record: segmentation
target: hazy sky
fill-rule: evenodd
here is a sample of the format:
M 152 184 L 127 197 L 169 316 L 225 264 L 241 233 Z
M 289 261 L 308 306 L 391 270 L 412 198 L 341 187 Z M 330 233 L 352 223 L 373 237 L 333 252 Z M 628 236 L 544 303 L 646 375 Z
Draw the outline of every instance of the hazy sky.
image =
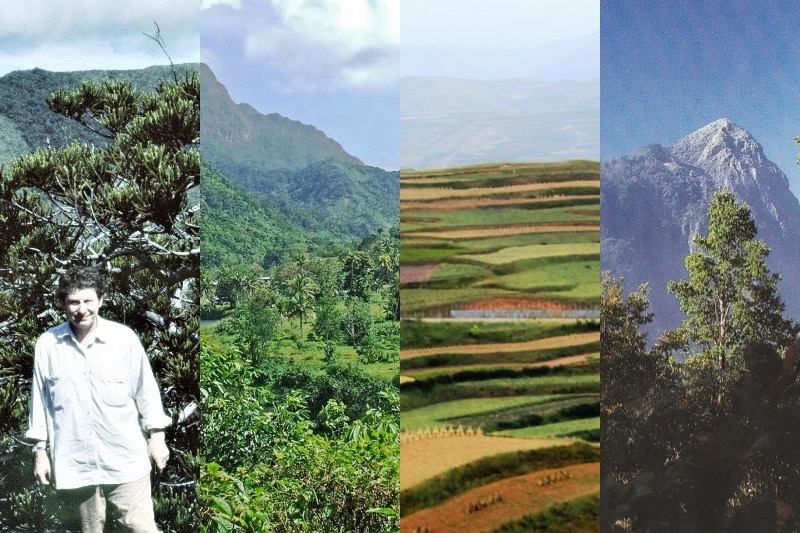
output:
M 366 163 L 391 170 L 399 169 L 399 112 L 398 69 L 400 0 L 201 0 L 201 55 L 236 103 L 248 103 L 263 113 L 277 113 L 316 127 L 341 144 L 350 153 Z
M 717 0 L 702 2 L 694 0 L 602 0 L 601 65 L 601 155 L 605 158 L 626 154 L 639 147 L 654 143 L 668 144 L 718 118 L 726 117 L 751 133 L 762 145 L 766 155 L 786 173 L 795 195 L 800 195 L 800 170 L 796 162 L 800 149 L 792 140 L 800 134 L 800 23 L 796 2 L 735 0 Z
M 16 70 L 39 68 L 54 71 L 67 71 L 101 69 L 129 69 L 169 63 L 157 44 L 142 34 L 155 34 L 154 21 L 158 23 L 173 63 L 199 62 L 199 0 L 140 0 L 134 4 L 93 0 L 54 1 L 50 0 L 0 0 L 0 75 Z
M 404 46 L 442 46 L 455 45 L 479 48 L 508 48 L 536 46 L 567 37 L 583 35 L 595 32 L 599 29 L 599 0 L 503 0 L 499 2 L 484 0 L 401 0 L 401 41 Z

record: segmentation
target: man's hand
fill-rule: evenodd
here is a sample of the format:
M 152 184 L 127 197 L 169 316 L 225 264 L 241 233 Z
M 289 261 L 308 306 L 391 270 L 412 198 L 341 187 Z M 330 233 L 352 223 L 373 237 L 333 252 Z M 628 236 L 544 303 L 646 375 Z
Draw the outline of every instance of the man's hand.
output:
M 150 432 L 150 437 L 148 441 L 148 456 L 155 464 L 157 469 L 160 471 L 164 469 L 169 458 L 169 450 L 165 442 L 165 434 L 163 430 L 154 430 Z
M 37 480 L 41 485 L 45 486 L 50 484 L 51 470 L 51 465 L 46 451 L 35 451 L 35 460 L 34 473 Z

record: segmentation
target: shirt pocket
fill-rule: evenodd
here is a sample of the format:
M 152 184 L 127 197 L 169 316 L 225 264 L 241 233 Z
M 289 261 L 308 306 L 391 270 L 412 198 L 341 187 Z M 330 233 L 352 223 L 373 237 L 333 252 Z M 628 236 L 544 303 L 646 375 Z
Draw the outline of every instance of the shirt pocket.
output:
M 57 377 L 47 377 L 45 380 L 46 388 L 50 402 L 54 410 L 62 410 L 68 399 L 66 395 L 66 386 L 63 380 Z
M 112 373 L 101 374 L 101 398 L 106 405 L 113 407 L 124 407 L 128 402 L 130 398 L 130 389 L 127 378 Z

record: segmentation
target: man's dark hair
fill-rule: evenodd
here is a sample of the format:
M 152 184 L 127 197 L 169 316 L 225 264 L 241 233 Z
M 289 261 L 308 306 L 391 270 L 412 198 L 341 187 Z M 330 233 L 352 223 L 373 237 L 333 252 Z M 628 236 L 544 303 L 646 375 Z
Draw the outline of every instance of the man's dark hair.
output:
M 67 296 L 73 292 L 85 289 L 94 289 L 98 298 L 102 298 L 105 291 L 105 280 L 98 268 L 86 266 L 72 267 L 61 277 L 56 294 L 57 300 L 62 303 L 66 300 Z

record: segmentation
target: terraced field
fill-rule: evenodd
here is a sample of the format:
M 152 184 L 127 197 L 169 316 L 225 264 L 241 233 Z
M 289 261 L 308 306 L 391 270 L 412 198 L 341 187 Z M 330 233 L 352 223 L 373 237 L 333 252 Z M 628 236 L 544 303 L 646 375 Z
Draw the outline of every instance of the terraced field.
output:
M 433 172 L 401 172 L 401 447 L 401 532 L 488 531 L 519 520 L 546 520 L 597 521 L 599 486 L 599 346 L 599 165 L 595 162 L 578 161 L 558 164 L 486 165 Z

